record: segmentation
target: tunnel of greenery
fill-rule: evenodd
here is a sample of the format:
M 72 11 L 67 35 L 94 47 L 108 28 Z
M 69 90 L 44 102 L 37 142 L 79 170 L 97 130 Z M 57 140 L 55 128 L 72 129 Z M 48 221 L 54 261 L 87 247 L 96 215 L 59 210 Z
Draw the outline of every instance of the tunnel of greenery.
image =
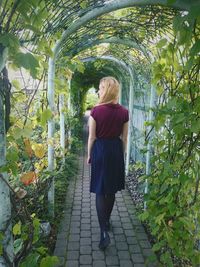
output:
M 199 266 L 200 262 L 199 240 L 200 208 L 199 186 L 200 178 L 200 94 L 199 86 L 200 55 L 200 0 L 79 0 L 75 1 L 71 0 L 0 0 L 0 266 L 54 266 L 58 260 L 53 254 L 53 242 L 62 213 L 63 206 L 62 199 L 65 195 L 68 182 L 77 172 L 77 160 L 82 144 L 82 117 L 84 113 L 87 92 L 91 88 L 98 89 L 99 80 L 105 76 L 115 76 L 120 82 L 121 87 L 119 102 L 129 109 L 130 118 L 126 164 L 126 174 L 129 174 L 130 162 L 141 163 L 145 166 L 145 174 L 141 178 L 144 188 L 144 208 L 138 217 L 147 224 L 155 241 L 153 247 L 161 266 L 176 266 L 175 259 L 178 260 L 178 266 Z M 50 238 L 45 237 L 42 227 L 51 227 Z

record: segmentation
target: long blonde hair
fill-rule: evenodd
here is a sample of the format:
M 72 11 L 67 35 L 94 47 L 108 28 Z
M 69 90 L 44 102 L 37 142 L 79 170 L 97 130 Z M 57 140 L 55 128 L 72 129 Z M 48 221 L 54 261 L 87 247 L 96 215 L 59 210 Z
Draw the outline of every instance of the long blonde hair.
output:
M 111 103 L 116 100 L 118 99 L 120 86 L 119 82 L 113 77 L 109 76 L 107 77 L 105 77 L 100 80 L 100 85 L 103 81 L 104 85 L 104 92 L 102 96 L 100 96 L 100 98 L 98 102 L 98 105 L 104 104 Z

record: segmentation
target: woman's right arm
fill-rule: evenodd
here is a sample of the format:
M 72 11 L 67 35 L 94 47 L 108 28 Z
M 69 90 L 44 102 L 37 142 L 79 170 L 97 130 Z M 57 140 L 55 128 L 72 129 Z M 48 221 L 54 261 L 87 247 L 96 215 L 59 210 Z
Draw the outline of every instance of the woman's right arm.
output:
M 121 137 L 123 144 L 123 149 L 124 153 L 126 153 L 127 145 L 128 130 L 128 122 L 125 122 L 123 125 L 123 127 Z
M 91 157 L 91 153 L 92 147 L 94 143 L 94 142 L 96 139 L 96 122 L 91 115 L 89 118 L 89 129 L 88 144 L 88 154 L 87 163 L 90 164 Z

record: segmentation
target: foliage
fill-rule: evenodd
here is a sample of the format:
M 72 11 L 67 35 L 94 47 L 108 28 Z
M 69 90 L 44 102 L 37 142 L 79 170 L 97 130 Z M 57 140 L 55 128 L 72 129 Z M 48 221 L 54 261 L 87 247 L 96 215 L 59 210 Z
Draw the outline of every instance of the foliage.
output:
M 152 173 L 147 177 L 149 184 L 149 192 L 146 196 L 147 206 L 147 210 L 139 217 L 143 220 L 147 221 L 151 229 L 153 235 L 156 236 L 157 242 L 153 247 L 154 251 L 160 252 L 160 260 L 164 266 L 174 266 L 173 261 L 174 257 L 178 258 L 184 261 L 187 266 L 198 266 L 200 263 L 200 253 L 197 247 L 197 243 L 200 238 L 198 229 L 200 221 L 199 210 L 199 184 L 200 180 L 199 173 L 199 163 L 200 155 L 199 151 L 200 135 L 200 102 L 199 79 L 200 61 L 199 54 L 200 48 L 199 44 L 200 32 L 200 16 L 193 10 L 188 14 L 181 14 L 176 16 L 173 21 L 173 30 L 174 36 L 173 40 L 163 39 L 157 44 L 158 53 L 157 58 L 153 65 L 153 81 L 157 90 L 159 106 L 154 109 L 155 115 L 155 120 L 150 124 L 155 130 L 155 137 L 153 140 L 153 145 L 155 153 L 152 160 Z
M 97 104 L 98 98 L 97 94 L 93 93 L 95 92 L 90 92 L 90 90 L 87 94 L 85 104 L 85 109 L 88 110 L 95 106 Z

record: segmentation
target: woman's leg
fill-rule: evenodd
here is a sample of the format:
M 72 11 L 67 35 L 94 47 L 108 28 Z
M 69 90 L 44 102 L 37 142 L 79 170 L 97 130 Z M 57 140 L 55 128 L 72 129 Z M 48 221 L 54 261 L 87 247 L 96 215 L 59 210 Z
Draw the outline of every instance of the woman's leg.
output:
M 109 222 L 110 218 L 113 208 L 115 200 L 115 194 L 107 194 L 105 198 L 106 208 L 106 222 Z
M 107 213 L 106 204 L 105 195 L 102 195 L 96 194 L 96 207 L 99 223 L 101 231 L 101 235 L 100 239 L 99 248 L 104 250 L 110 243 L 110 238 L 106 228 Z
M 100 194 L 96 194 L 96 207 L 98 218 L 99 223 L 101 231 L 105 231 L 106 229 L 107 212 L 106 207 L 105 195 L 101 194 L 100 196 Z

